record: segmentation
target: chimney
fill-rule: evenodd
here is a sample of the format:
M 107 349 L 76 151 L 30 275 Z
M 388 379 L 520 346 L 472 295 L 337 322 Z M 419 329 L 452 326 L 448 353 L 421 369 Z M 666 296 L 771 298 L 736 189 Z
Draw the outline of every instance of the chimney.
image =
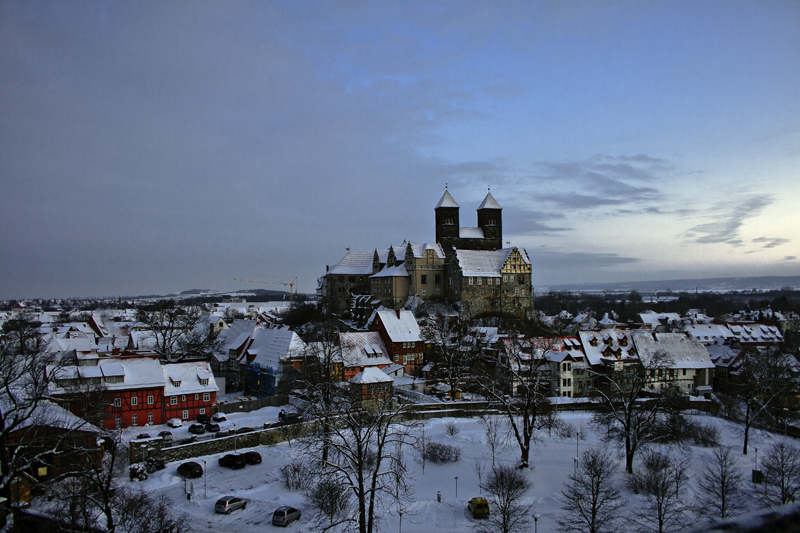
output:
M 396 309 L 396 313 L 398 320 L 400 317 L 400 309 Z

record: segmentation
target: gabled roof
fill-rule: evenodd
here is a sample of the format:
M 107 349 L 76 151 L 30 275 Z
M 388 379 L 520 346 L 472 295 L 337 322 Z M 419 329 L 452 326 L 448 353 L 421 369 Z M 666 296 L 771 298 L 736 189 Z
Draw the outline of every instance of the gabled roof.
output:
M 398 317 L 398 312 L 387 310 L 379 310 L 377 313 L 386 332 L 392 342 L 417 342 L 421 341 L 421 335 L 419 327 L 413 313 L 407 310 L 400 310 Z
M 385 267 L 377 273 L 370 277 L 376 278 L 381 277 L 408 277 L 409 275 L 405 267 L 404 263 L 399 264 L 401 265 L 390 267 Z
M 162 368 L 165 383 L 164 390 L 164 396 L 170 396 L 210 392 L 215 392 L 219 390 L 208 362 L 186 362 L 187 363 L 164 364 Z M 201 380 L 208 380 L 206 385 L 201 385 Z
M 501 207 L 493 197 L 489 191 L 486 196 L 478 208 L 478 210 L 487 209 L 502 209 Z
M 294 331 L 285 327 L 259 327 L 255 329 L 251 342 L 243 353 L 246 357 L 246 362 L 258 364 L 263 367 L 271 367 L 277 369 L 282 358 L 301 355 L 305 347 L 304 343 Z
M 349 380 L 349 382 L 355 384 L 378 383 L 393 382 L 393 379 L 387 375 L 381 370 L 374 366 L 369 366 L 365 368 L 355 376 Z
M 346 255 L 335 265 L 328 271 L 328 274 L 353 275 L 371 275 L 373 271 L 373 262 L 374 252 L 366 252 L 348 251 Z M 385 258 L 389 251 L 386 251 L 382 262 L 385 262 Z
M 522 259 L 527 264 L 531 264 L 526 251 L 522 248 L 511 247 L 498 250 L 489 251 L 477 250 L 456 250 L 456 258 L 462 271 L 463 276 L 499 277 L 502 269 L 508 259 L 509 256 L 515 249 L 518 250 Z
M 438 258 L 445 258 L 445 255 L 440 244 L 436 243 L 409 243 L 408 246 L 411 249 L 413 256 L 418 258 L 423 256 L 424 252 L 427 250 L 433 250 Z
M 680 369 L 685 368 L 698 369 L 714 367 L 707 350 L 700 342 L 681 333 L 661 333 L 639 332 L 633 335 L 633 340 L 642 363 L 646 366 L 652 357 L 659 352 L 666 353 L 672 361 L 670 368 Z
M 345 366 L 352 367 L 361 367 L 387 365 L 392 363 L 388 356 L 388 352 L 378 332 L 352 332 L 348 333 L 339 333 L 339 339 L 342 358 Z
M 459 208 L 459 206 L 446 189 L 443 195 L 437 204 L 435 209 L 441 208 L 439 207 Z

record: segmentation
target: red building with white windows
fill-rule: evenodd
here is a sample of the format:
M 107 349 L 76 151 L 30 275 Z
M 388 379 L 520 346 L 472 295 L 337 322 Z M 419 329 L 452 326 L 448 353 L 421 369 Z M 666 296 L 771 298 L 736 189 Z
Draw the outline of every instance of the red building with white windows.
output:
M 396 364 L 403 365 L 405 374 L 412 376 L 419 376 L 424 362 L 425 344 L 422 339 L 420 329 L 412 312 L 405 310 L 383 310 L 377 311 L 370 326 L 371 331 L 378 332 L 388 352 L 389 357 Z
M 178 418 L 182 420 L 194 420 L 200 414 L 212 415 L 211 408 L 216 402 L 216 395 L 219 390 L 208 362 L 188 362 L 186 363 L 167 364 L 162 366 L 164 381 L 164 419 Z

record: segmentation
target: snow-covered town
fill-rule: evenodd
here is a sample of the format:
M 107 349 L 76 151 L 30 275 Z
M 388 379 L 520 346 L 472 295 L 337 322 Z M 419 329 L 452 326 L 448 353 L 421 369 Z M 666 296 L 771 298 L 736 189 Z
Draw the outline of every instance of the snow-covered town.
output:
M 397 309 L 352 294 L 353 307 L 337 314 L 326 312 L 326 300 L 247 302 L 242 298 L 203 304 L 151 299 L 129 308 L 43 310 L 33 302 L 18 302 L 2 314 L 5 375 L 9 387 L 3 397 L 6 487 L 18 523 L 42 524 L 52 520 L 80 529 L 131 531 L 212 531 L 228 526 L 244 532 L 261 530 L 280 511 L 295 531 L 517 531 L 704 530 L 705 525 L 732 521 L 747 530 L 764 530 L 791 513 L 800 485 L 794 465 L 800 458 L 798 407 L 800 368 L 797 358 L 798 315 L 781 302 L 793 302 L 797 292 L 785 290 L 774 306 L 710 315 L 697 307 L 675 312 L 681 297 L 648 302 L 638 294 L 614 295 L 603 302 L 590 295 L 569 297 L 572 304 L 583 301 L 583 312 L 544 312 L 566 294 L 548 294 L 529 320 L 495 314 L 467 319 L 445 301 L 411 297 Z M 711 298 L 735 307 L 741 295 L 682 295 L 682 299 Z M 155 518 L 145 527 L 130 505 L 140 506 Z M 628 321 L 613 310 L 627 304 Z M 19 369 L 19 356 L 33 360 Z M 488 520 L 475 510 L 486 505 Z

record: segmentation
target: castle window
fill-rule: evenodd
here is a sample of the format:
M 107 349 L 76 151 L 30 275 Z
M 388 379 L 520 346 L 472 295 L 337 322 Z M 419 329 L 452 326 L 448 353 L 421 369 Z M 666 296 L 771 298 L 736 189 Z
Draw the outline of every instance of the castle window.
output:
M 440 274 L 436 274 L 435 277 L 435 284 L 441 284 L 441 276 Z
M 423 284 L 427 284 L 427 275 L 423 275 L 425 274 L 421 275 L 421 283 Z
M 482 279 L 481 277 L 477 277 L 477 285 L 481 285 L 482 283 Z
M 426 289 L 422 289 L 422 296 L 426 296 Z
M 500 285 L 500 278 L 498 277 L 499 278 L 495 278 L 495 285 Z
M 469 277 L 469 285 L 473 285 L 473 277 Z

